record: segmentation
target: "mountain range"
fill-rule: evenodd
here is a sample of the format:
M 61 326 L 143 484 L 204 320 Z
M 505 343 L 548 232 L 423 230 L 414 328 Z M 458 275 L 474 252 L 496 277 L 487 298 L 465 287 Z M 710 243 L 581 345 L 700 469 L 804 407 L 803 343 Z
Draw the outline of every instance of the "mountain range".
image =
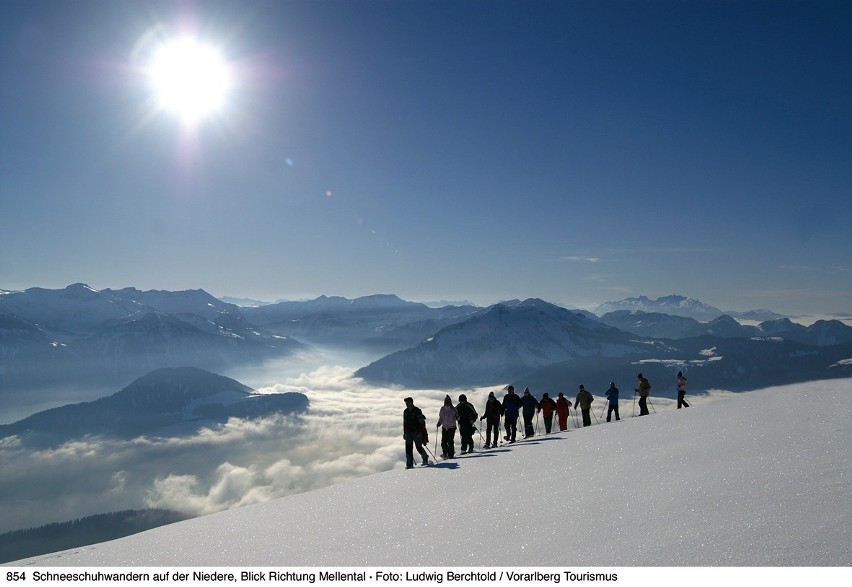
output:
M 664 383 L 658 391 L 666 395 L 674 394 L 674 376 L 678 370 L 692 371 L 694 390 L 718 388 L 742 390 L 771 385 L 820 379 L 852 376 L 852 366 L 846 360 L 852 357 L 852 328 L 840 323 L 819 323 L 807 328 L 784 320 L 747 328 L 726 315 L 703 325 L 692 319 L 653 314 L 647 324 L 642 320 L 648 315 L 614 313 L 596 320 L 534 298 L 518 304 L 499 304 L 484 313 L 444 329 L 417 346 L 388 355 L 355 372 L 370 383 L 394 384 L 415 388 L 451 388 L 512 383 L 519 388 L 534 386 L 541 392 L 575 391 L 580 383 L 604 391 L 613 380 L 630 390 L 640 370 Z M 640 334 L 644 332 L 659 333 L 653 321 L 667 325 L 667 335 L 676 330 L 679 337 L 659 338 Z M 630 322 L 634 333 L 626 332 L 624 322 Z
M 238 307 L 220 301 L 202 290 L 172 292 L 162 291 L 141 291 L 134 288 L 96 290 L 84 284 L 75 284 L 60 290 L 33 288 L 20 292 L 1 292 L 0 300 L 0 391 L 82 385 L 105 387 L 117 386 L 157 368 L 191 366 L 218 371 L 234 365 L 260 361 L 268 357 L 288 356 L 304 348 L 303 344 L 289 338 L 263 331 L 249 322 Z
M 506 301 L 486 308 L 474 306 L 432 307 L 390 295 L 374 295 L 351 299 L 325 295 L 312 300 L 242 307 L 220 301 L 203 290 L 173 292 L 130 288 L 97 290 L 81 283 L 59 290 L 32 288 L 22 292 L 0 292 L 0 391 L 27 393 L 40 387 L 96 384 L 117 386 L 158 368 L 190 366 L 217 371 L 274 357 L 289 357 L 314 345 L 363 349 L 380 358 L 356 371 L 356 375 L 369 382 L 416 387 L 457 387 L 537 380 L 552 388 L 566 385 L 563 370 L 584 369 L 571 380 L 588 374 L 625 373 L 635 364 L 684 368 L 703 366 L 695 384 L 704 389 L 727 384 L 741 390 L 767 383 L 759 378 L 764 373 L 788 374 L 792 381 L 848 376 L 852 328 L 839 321 L 820 321 L 806 328 L 765 309 L 746 313 L 773 317 L 756 326 L 743 324 L 718 309 L 691 298 L 674 295 L 652 300 L 643 296 L 604 304 L 595 309 L 604 315 L 569 310 L 538 299 Z M 726 348 L 715 361 L 702 361 L 695 349 Z M 0 407 L 14 399 L 0 392 Z
M 607 313 L 600 317 L 600 321 L 615 328 L 645 337 L 678 339 L 702 336 L 715 336 L 727 338 L 776 337 L 817 346 L 828 346 L 852 341 L 852 329 L 839 320 L 819 320 L 808 326 L 795 323 L 786 318 L 762 322 L 755 326 L 742 324 L 728 315 L 723 315 L 708 322 L 700 322 L 692 318 L 676 316 L 656 312 L 652 313 L 634 310 L 622 310 Z
M 405 301 L 394 295 L 379 294 L 352 299 L 334 296 L 321 296 L 312 300 L 297 302 L 282 302 L 255 307 L 247 307 L 242 309 L 245 316 L 255 324 L 267 331 L 310 343 L 338 345 L 360 345 L 372 348 L 380 352 L 390 352 L 411 347 L 443 328 L 465 320 L 484 310 L 475 306 L 445 306 L 437 309 L 420 303 Z

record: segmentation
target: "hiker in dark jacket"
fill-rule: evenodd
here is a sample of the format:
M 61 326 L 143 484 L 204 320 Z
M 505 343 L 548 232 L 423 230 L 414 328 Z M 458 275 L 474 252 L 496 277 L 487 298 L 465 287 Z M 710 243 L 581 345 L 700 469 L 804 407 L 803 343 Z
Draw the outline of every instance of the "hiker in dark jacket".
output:
M 542 399 L 539 403 L 539 407 L 538 411 L 542 413 L 546 435 L 551 433 L 552 425 L 553 415 L 557 408 L 557 403 L 549 397 L 548 393 L 544 393 Z
M 591 425 L 591 405 L 595 398 L 584 387 L 584 385 L 580 385 L 578 394 L 575 399 L 574 407 L 581 410 L 582 418 L 584 427 Z
M 513 385 L 508 385 L 507 392 L 502 401 L 502 405 L 504 413 L 504 418 L 506 435 L 504 439 L 512 444 L 516 441 L 517 423 L 521 407 L 520 397 L 515 394 Z
M 499 432 L 499 426 L 500 420 L 503 414 L 503 407 L 493 392 L 490 392 L 488 398 L 484 411 L 484 415 L 479 420 L 486 419 L 486 433 L 485 448 L 496 448 L 498 444 Z M 493 431 L 493 445 L 491 440 Z
M 610 387 L 605 394 L 609 401 L 609 404 L 607 414 L 606 421 L 610 423 L 612 414 L 614 411 L 616 421 L 620 421 L 618 406 L 619 390 L 612 381 Z
M 425 417 L 420 409 L 415 406 L 411 397 L 405 398 L 406 409 L 403 414 L 403 429 L 405 442 L 406 458 L 406 468 L 412 468 L 414 464 L 413 449 L 415 446 L 422 459 L 422 463 L 424 466 L 429 464 L 428 455 L 423 446 L 424 443 L 428 443 L 428 435 L 425 423 Z
M 465 394 L 459 396 L 459 402 L 456 407 L 458 414 L 458 421 L 461 438 L 461 454 L 466 454 L 474 451 L 474 447 L 473 435 L 476 430 L 476 423 L 478 415 L 472 404 L 469 403 Z
M 525 438 L 529 438 L 534 436 L 535 432 L 533 425 L 533 418 L 539 406 L 539 402 L 531 393 L 527 386 L 524 391 L 521 401 L 523 409 L 523 414 L 525 430 Z
M 640 398 L 638 403 L 640 408 L 640 416 L 648 415 L 649 411 L 647 405 L 648 398 L 651 386 L 648 380 L 644 377 L 642 373 L 638 373 L 639 386 L 634 391 L 639 394 Z

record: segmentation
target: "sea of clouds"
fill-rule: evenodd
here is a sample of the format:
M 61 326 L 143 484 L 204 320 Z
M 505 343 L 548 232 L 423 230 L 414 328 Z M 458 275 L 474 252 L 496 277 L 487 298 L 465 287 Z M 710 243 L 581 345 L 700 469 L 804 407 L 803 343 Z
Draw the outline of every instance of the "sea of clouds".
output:
M 9 505 L 0 521 L 0 532 L 31 527 L 113 511 L 148 508 L 166 508 L 197 516 L 311 490 L 403 465 L 402 421 L 403 398 L 412 394 L 428 414 L 437 420 L 437 410 L 446 392 L 376 388 L 352 376 L 352 366 L 325 366 L 258 389 L 262 393 L 293 391 L 305 393 L 310 399 L 310 410 L 303 416 L 275 416 L 251 420 L 232 418 L 225 424 L 202 428 L 181 436 L 155 437 L 143 436 L 128 440 L 89 436 L 47 448 L 32 448 L 15 436 L 0 440 L 0 501 Z
M 310 410 L 302 416 L 275 416 L 251 420 L 231 418 L 226 424 L 202 428 L 179 436 L 134 438 L 127 440 L 89 436 L 48 448 L 31 448 L 14 436 L 0 441 L 0 502 L 8 505 L 0 522 L 0 532 L 71 520 L 90 515 L 128 509 L 165 508 L 197 516 L 317 489 L 349 479 L 405 466 L 402 427 L 403 397 L 412 396 L 425 413 L 430 429 L 429 451 L 436 451 L 438 409 L 448 393 L 456 404 L 459 394 L 465 393 L 481 416 L 489 391 L 495 391 L 500 399 L 504 393 L 500 387 L 456 390 L 418 390 L 372 386 L 353 376 L 354 365 L 339 364 L 281 376 L 280 382 L 262 386 L 246 381 L 262 393 L 298 391 L 310 398 Z M 672 400 L 654 399 L 655 410 L 674 409 Z M 265 371 L 257 380 L 276 380 L 275 374 Z M 629 400 L 622 402 L 622 416 L 630 416 Z M 573 384 L 564 391 L 571 400 L 577 388 Z M 598 412 L 604 402 L 595 402 Z

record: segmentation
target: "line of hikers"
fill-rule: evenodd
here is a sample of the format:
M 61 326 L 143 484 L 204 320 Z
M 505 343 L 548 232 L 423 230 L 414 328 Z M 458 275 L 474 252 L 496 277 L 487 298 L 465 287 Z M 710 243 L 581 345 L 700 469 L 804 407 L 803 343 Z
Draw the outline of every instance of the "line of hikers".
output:
M 453 406 L 452 400 L 448 394 L 439 412 L 437 428 L 441 433 L 441 457 L 446 459 L 455 457 L 455 433 L 458 428 L 461 438 L 461 455 L 474 451 L 473 434 L 478 431 L 477 420 L 486 422 L 485 449 L 498 447 L 500 420 L 504 421 L 505 431 L 504 440 L 509 443 L 516 443 L 518 418 L 523 416 L 524 438 L 535 436 L 534 419 L 538 413 L 542 413 L 546 435 L 551 433 L 555 414 L 560 431 L 567 431 L 570 408 L 581 411 L 583 427 L 591 425 L 591 407 L 594 397 L 581 384 L 573 405 L 561 391 L 555 401 L 545 392 L 539 402 L 526 387 L 521 397 L 515 393 L 514 386 L 508 385 L 506 394 L 501 401 L 490 391 L 482 417 L 468 401 L 465 393 L 459 396 L 457 405 Z M 406 408 L 403 414 L 403 431 L 406 453 L 406 468 L 414 467 L 414 448 L 421 455 L 423 465 L 429 464 L 428 453 L 424 447 L 429 441 L 425 417 L 420 409 L 414 405 L 413 398 L 407 396 L 405 400 Z M 647 404 L 651 386 L 647 378 L 638 373 L 638 387 L 634 390 L 639 399 L 640 416 L 649 415 Z M 618 406 L 619 391 L 613 381 L 606 393 L 608 404 L 606 421 L 610 423 L 613 413 L 617 422 L 620 418 Z M 690 406 L 685 400 L 687 380 L 681 371 L 677 373 L 677 409 Z

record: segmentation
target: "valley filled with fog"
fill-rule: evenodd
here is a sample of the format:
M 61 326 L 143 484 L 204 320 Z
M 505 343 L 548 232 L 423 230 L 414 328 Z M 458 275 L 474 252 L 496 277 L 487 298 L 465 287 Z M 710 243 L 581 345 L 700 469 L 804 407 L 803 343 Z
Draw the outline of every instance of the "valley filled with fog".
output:
M 0 533 L 112 511 L 128 509 L 161 508 L 199 515 L 323 487 L 347 479 L 393 468 L 402 464 L 401 422 L 404 396 L 414 394 L 431 418 L 437 418 L 437 406 L 446 391 L 402 391 L 370 386 L 351 376 L 364 356 L 326 348 L 306 359 L 304 364 L 290 359 L 270 362 L 258 369 L 244 368 L 227 374 L 263 393 L 298 391 L 307 394 L 311 408 L 303 416 L 277 415 L 256 419 L 230 419 L 225 423 L 166 437 L 106 438 L 89 436 L 50 447 L 31 447 L 16 437 L 6 437 L 0 444 L 4 464 L 0 482 L 0 501 L 17 504 L 0 521 Z M 330 365 L 318 365 L 321 360 L 334 360 Z
M 277 415 L 256 419 L 229 419 L 226 423 L 167 437 L 105 438 L 89 436 L 46 448 L 31 448 L 15 437 L 6 438 L 0 448 L 4 464 L 0 482 L 0 500 L 17 505 L 3 516 L 0 532 L 36 526 L 110 511 L 153 508 L 172 510 L 196 516 L 317 489 L 349 479 L 405 466 L 401 419 L 405 396 L 412 395 L 426 416 L 431 435 L 429 449 L 434 450 L 434 423 L 444 396 L 449 393 L 456 403 L 459 393 L 465 393 L 481 415 L 489 390 L 504 394 L 496 386 L 458 391 L 405 389 L 370 385 L 352 375 L 365 355 L 329 348 L 319 350 L 302 364 L 292 360 L 271 361 L 257 369 L 244 369 L 226 374 L 262 393 L 302 392 L 310 399 L 310 409 L 302 415 Z M 673 400 L 654 397 L 654 407 L 661 412 L 675 408 Z M 729 393 L 713 392 L 697 399 L 698 406 Z M 623 414 L 630 416 L 630 402 L 623 401 Z M 563 391 L 572 401 L 576 391 L 573 387 Z M 598 412 L 603 404 L 600 396 L 594 404 Z M 597 397 L 603 390 L 592 390 Z M 334 359 L 327 365 L 317 363 Z
M 312 403 L 309 412 L 300 416 L 277 415 L 256 419 L 230 419 L 224 424 L 181 431 L 172 436 L 141 436 L 130 439 L 88 436 L 47 447 L 31 447 L 14 435 L 0 441 L 4 466 L 0 481 L 0 500 L 17 505 L 0 521 L 0 532 L 126 509 L 163 508 L 198 515 L 320 487 L 348 478 L 391 468 L 398 459 L 397 446 L 387 446 L 403 407 L 397 393 L 360 386 L 350 378 L 357 364 L 321 366 L 312 361 L 300 366 L 289 360 L 240 374 L 248 384 L 262 392 L 305 390 Z M 300 372 L 304 366 L 313 371 Z

